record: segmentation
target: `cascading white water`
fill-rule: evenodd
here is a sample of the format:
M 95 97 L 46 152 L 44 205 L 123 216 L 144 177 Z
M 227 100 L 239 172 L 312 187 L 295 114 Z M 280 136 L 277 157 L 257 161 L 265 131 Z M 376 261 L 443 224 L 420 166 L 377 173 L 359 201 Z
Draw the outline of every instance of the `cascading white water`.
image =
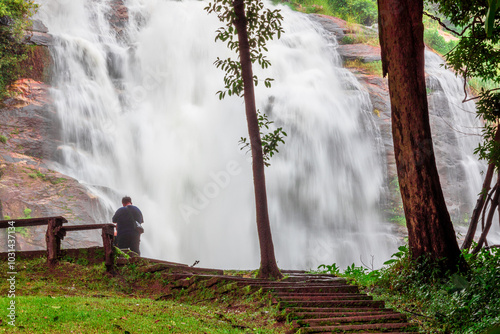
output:
M 473 101 L 463 102 L 465 94 L 464 90 L 463 79 L 459 78 L 451 71 L 446 68 L 442 58 L 430 51 L 425 52 L 426 71 L 428 75 L 427 86 L 429 93 L 429 104 L 431 125 L 433 132 L 433 141 L 438 162 L 441 167 L 439 171 L 442 185 L 445 191 L 448 207 L 458 233 L 465 235 L 470 217 L 481 189 L 487 165 L 482 161 L 478 161 L 477 156 L 473 153 L 481 139 L 482 122 L 476 115 L 476 107 Z M 494 224 L 487 239 L 495 243 L 500 242 L 500 231 L 498 224 Z
M 110 215 L 102 220 L 107 221 L 119 204 L 121 195 L 129 194 L 144 213 L 146 223 L 142 246 L 143 255 L 188 263 L 200 260 L 200 265 L 227 268 L 257 268 L 260 261 L 255 221 L 252 178 L 249 157 L 239 150 L 238 139 L 247 135 L 242 99 L 233 97 L 219 101 L 215 93 L 222 88 L 222 72 L 212 64 L 216 58 L 231 55 L 222 43 L 214 43 L 215 30 L 221 25 L 215 16 L 204 12 L 205 2 L 193 1 L 127 0 L 129 22 L 119 34 L 108 22 L 111 1 L 71 0 L 40 0 L 40 16 L 58 42 L 53 51 L 55 66 L 53 96 L 61 120 L 63 140 L 58 169 L 78 179 L 100 196 Z M 370 122 L 371 104 L 352 75 L 342 68 L 331 41 L 324 38 L 322 31 L 305 16 L 282 7 L 285 18 L 283 39 L 269 43 L 271 69 L 263 73 L 257 71 L 260 78 L 271 77 L 276 79 L 271 90 L 258 85 L 257 105 L 288 132 L 288 137 L 267 172 L 270 215 L 278 263 L 281 268 L 313 268 L 322 263 L 337 263 L 342 267 L 361 260 L 368 264 L 373 254 L 376 266 L 388 258 L 395 246 L 395 240 L 380 220 L 377 208 L 383 187 L 382 165 L 373 135 L 377 131 Z

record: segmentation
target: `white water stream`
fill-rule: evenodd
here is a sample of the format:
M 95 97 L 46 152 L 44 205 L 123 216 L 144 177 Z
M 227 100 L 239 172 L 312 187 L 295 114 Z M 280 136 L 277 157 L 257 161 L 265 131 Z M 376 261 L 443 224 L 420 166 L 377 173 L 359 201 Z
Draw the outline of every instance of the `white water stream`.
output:
M 470 218 L 483 183 L 487 166 L 484 161 L 478 161 L 477 156 L 473 153 L 481 138 L 482 121 L 476 115 L 476 107 L 473 101 L 463 102 L 465 96 L 464 91 L 463 80 L 456 77 L 452 71 L 446 69 L 444 62 L 439 56 L 427 50 L 425 55 L 426 69 L 428 76 L 427 84 L 431 126 L 433 133 L 433 141 L 438 162 L 441 167 L 439 171 L 441 183 L 444 190 L 448 209 L 455 225 L 456 233 L 465 236 Z M 493 243 L 500 243 L 500 230 L 498 223 L 494 223 L 489 233 L 488 240 Z M 477 236 L 481 232 L 479 226 Z M 494 221 L 498 222 L 497 216 Z
M 129 13 L 129 21 L 118 34 L 109 24 L 110 0 L 40 0 L 39 15 L 58 42 L 53 49 L 55 72 L 52 92 L 61 123 L 63 140 L 57 169 L 81 181 L 101 198 L 109 216 L 101 218 L 107 222 L 120 204 L 120 198 L 127 194 L 143 212 L 146 224 L 141 246 L 142 255 L 190 264 L 200 259 L 200 266 L 226 268 L 258 268 L 259 252 L 255 219 L 250 157 L 239 150 L 238 142 L 247 132 L 242 99 L 231 97 L 220 102 L 215 94 L 223 85 L 222 72 L 212 64 L 216 58 L 231 55 L 223 43 L 214 43 L 215 31 L 221 24 L 214 15 L 207 15 L 203 1 L 124 0 Z M 283 268 L 308 269 L 335 262 L 342 267 L 361 261 L 378 266 L 390 257 L 398 242 L 380 216 L 378 210 L 384 187 L 383 167 L 386 159 L 379 152 L 380 134 L 371 121 L 371 106 L 368 96 L 350 73 L 340 67 L 341 62 L 330 39 L 324 38 L 322 29 L 304 16 L 283 7 L 285 33 L 281 40 L 269 44 L 271 68 L 259 76 L 275 78 L 271 90 L 259 85 L 256 92 L 258 107 L 288 133 L 287 141 L 266 171 L 271 222 L 278 265 Z

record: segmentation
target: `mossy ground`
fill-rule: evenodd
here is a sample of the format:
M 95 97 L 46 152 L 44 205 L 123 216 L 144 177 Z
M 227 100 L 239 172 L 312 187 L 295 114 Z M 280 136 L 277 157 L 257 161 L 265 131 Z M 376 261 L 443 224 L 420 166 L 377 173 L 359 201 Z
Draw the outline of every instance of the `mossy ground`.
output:
M 37 257 L 29 259 L 16 259 L 15 298 L 8 298 L 9 286 L 2 284 L 0 291 L 0 332 L 19 333 L 219 333 L 283 333 L 290 328 L 285 323 L 276 321 L 279 312 L 272 307 L 267 296 L 262 292 L 239 288 L 233 283 L 227 283 L 220 279 L 211 280 L 208 285 L 206 277 L 188 276 L 167 270 L 147 272 L 153 265 L 147 261 L 140 261 L 119 267 L 115 276 L 106 273 L 104 264 L 91 258 L 96 254 L 84 254 L 79 257 L 66 256 L 58 265 L 52 268 L 47 266 L 45 257 Z M 16 326 L 10 326 L 7 308 L 11 300 L 15 300 Z M 8 279 L 7 261 L 2 261 L 0 267 L 2 280 Z

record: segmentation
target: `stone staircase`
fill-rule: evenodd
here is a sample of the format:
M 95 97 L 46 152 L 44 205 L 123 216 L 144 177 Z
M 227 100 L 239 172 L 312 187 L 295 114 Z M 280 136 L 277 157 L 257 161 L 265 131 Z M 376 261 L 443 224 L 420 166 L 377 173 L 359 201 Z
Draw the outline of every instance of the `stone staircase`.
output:
M 384 301 L 376 300 L 364 293 L 360 292 L 357 286 L 347 284 L 346 279 L 326 274 L 309 274 L 303 271 L 282 271 L 287 277 L 280 281 L 272 281 L 238 276 L 224 275 L 222 270 L 195 268 L 186 265 L 151 259 L 147 259 L 152 265 L 143 269 L 147 273 L 163 271 L 176 288 L 192 290 L 202 287 L 208 288 L 215 287 L 217 283 L 225 282 L 234 288 L 248 288 L 252 291 L 261 290 L 269 294 L 272 303 L 283 312 L 279 317 L 293 324 L 293 329 L 290 333 L 399 333 L 418 333 L 418 328 L 408 322 L 405 315 L 385 307 Z M 143 259 L 138 257 L 125 260 L 131 262 Z M 169 294 L 158 299 L 169 298 Z
M 370 296 L 359 292 L 357 286 L 348 285 L 345 279 L 330 275 L 308 274 L 301 272 L 289 272 L 289 278 L 279 282 L 257 281 L 247 284 L 252 286 L 259 287 L 272 293 L 272 302 L 284 311 L 288 320 L 292 322 L 296 333 L 391 333 L 415 333 L 415 326 L 408 323 L 405 315 L 386 308 L 383 301 L 376 301 Z

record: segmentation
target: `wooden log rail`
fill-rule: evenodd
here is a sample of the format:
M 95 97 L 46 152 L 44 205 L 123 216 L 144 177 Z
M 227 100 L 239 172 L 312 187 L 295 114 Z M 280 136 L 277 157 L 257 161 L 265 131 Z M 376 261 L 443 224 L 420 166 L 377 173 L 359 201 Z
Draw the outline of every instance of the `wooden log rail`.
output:
M 69 231 L 76 231 L 98 229 L 102 229 L 102 236 L 105 255 L 105 263 L 107 271 L 112 272 L 114 265 L 114 254 L 113 250 L 114 232 L 114 224 L 108 224 L 75 225 L 65 226 L 62 225 L 68 222 L 64 217 L 60 216 L 54 217 L 47 217 L 12 220 L 0 220 L 0 229 L 15 227 L 22 227 L 47 225 L 46 237 L 47 253 L 47 262 L 50 266 L 56 264 L 61 255 L 61 242 Z

